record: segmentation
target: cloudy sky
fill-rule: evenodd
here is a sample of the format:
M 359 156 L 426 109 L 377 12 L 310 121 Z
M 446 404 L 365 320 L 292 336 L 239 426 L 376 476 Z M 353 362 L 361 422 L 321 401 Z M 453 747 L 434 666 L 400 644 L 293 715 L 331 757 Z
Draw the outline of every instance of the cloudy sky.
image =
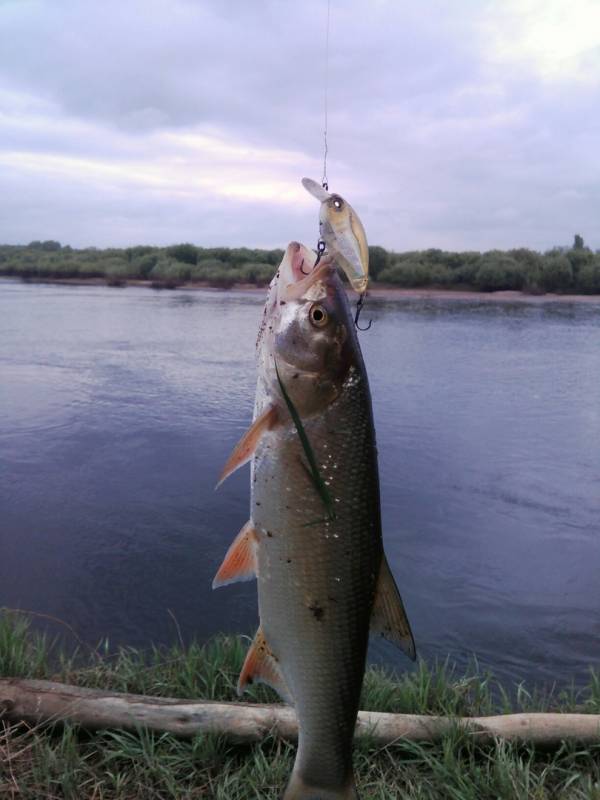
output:
M 282 246 L 293 238 L 313 243 L 317 232 L 317 203 L 299 185 L 303 175 L 321 178 L 327 0 L 0 0 L 0 243 L 20 243 L 51 237 L 78 247 L 190 241 L 203 245 Z M 329 178 L 331 188 L 346 197 L 361 214 L 370 242 L 399 250 L 430 247 L 461 249 L 525 246 L 542 249 L 570 241 L 578 231 L 592 247 L 600 247 L 600 0 L 331 0 L 329 83 Z

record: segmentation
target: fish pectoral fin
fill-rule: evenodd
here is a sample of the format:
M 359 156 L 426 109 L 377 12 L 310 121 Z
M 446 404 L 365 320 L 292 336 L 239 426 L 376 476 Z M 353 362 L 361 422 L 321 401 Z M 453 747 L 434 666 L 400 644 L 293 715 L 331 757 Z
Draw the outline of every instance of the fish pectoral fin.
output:
M 411 660 L 416 660 L 416 649 L 410 626 L 402 600 L 384 553 L 382 560 L 371 618 L 371 633 L 380 635 L 400 647 Z
M 213 589 L 239 581 L 247 581 L 255 577 L 257 573 L 256 547 L 258 542 L 258 537 L 251 520 L 244 525 L 229 548 L 212 584 Z
M 285 702 L 292 703 L 291 695 L 285 681 L 277 659 L 268 644 L 260 626 L 247 654 L 239 677 L 237 691 L 240 697 L 249 684 L 261 682 L 273 688 Z
M 268 431 L 273 429 L 277 424 L 279 420 L 278 410 L 276 406 L 270 405 L 262 414 L 255 419 L 250 427 L 238 442 L 225 465 L 215 488 L 218 488 L 224 480 L 240 467 L 249 461 L 252 457 L 263 435 Z

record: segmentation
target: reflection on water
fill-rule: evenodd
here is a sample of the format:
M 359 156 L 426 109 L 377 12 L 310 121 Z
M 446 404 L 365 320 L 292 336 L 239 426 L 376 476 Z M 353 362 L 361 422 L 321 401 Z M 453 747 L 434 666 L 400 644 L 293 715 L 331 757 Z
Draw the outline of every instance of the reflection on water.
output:
M 248 473 L 241 470 L 214 494 L 215 477 L 251 416 L 255 378 L 253 352 L 262 299 L 253 294 L 23 285 L 4 280 L 0 285 L 0 605 L 30 609 L 64 618 L 90 643 L 108 635 L 113 643 L 144 645 L 175 640 L 174 615 L 185 637 L 205 638 L 221 630 L 251 632 L 256 624 L 255 585 L 241 584 L 212 593 L 210 582 L 230 541 L 247 518 Z M 553 303 L 521 304 L 413 299 L 368 303 L 374 327 L 360 337 L 371 381 L 379 445 L 384 535 L 390 560 L 404 596 L 421 655 L 428 659 L 449 655 L 464 665 L 475 653 L 481 664 L 512 680 L 585 682 L 588 667 L 600 662 L 600 304 Z M 384 662 L 408 666 L 390 645 L 376 644 L 371 656 Z

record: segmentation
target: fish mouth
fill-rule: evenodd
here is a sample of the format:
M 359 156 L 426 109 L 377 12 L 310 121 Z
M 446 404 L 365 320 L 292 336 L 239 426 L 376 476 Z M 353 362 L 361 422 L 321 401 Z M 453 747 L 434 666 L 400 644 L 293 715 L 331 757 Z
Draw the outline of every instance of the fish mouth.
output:
M 314 266 L 314 258 L 312 268 L 310 272 L 293 282 L 283 286 L 282 298 L 286 303 L 295 300 L 299 300 L 304 297 L 314 300 L 326 296 L 328 284 L 330 284 L 336 269 L 334 260 L 330 256 L 326 256 L 319 261 L 318 266 Z
M 335 272 L 335 262 L 328 256 L 321 258 L 317 265 L 317 257 L 314 252 L 298 242 L 291 242 L 287 248 L 280 276 L 280 301 L 287 302 L 301 299 L 309 294 L 313 295 L 321 291 L 325 292 L 332 276 Z

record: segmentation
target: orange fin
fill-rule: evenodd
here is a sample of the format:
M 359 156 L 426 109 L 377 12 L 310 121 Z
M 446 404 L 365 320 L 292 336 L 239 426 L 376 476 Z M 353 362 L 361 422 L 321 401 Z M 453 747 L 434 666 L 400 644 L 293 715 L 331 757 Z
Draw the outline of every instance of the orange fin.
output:
M 256 576 L 257 563 L 256 558 L 256 546 L 258 538 L 252 522 L 248 521 L 238 534 L 229 548 L 212 584 L 213 589 L 239 581 L 245 581 L 250 580 Z
M 278 412 L 276 406 L 269 406 L 260 416 L 256 418 L 250 427 L 238 442 L 225 465 L 215 488 L 218 488 L 225 479 L 240 467 L 249 461 L 252 457 L 263 434 L 275 427 L 278 421 Z
M 402 600 L 384 553 L 382 560 L 371 619 L 371 633 L 380 635 L 400 647 L 411 660 L 416 660 L 416 649 L 410 626 Z
M 292 702 L 290 693 L 285 683 L 282 672 L 277 659 L 271 650 L 266 640 L 261 627 L 259 628 L 247 654 L 238 682 L 238 695 L 242 695 L 245 689 L 249 684 L 262 682 L 276 690 L 285 702 Z

